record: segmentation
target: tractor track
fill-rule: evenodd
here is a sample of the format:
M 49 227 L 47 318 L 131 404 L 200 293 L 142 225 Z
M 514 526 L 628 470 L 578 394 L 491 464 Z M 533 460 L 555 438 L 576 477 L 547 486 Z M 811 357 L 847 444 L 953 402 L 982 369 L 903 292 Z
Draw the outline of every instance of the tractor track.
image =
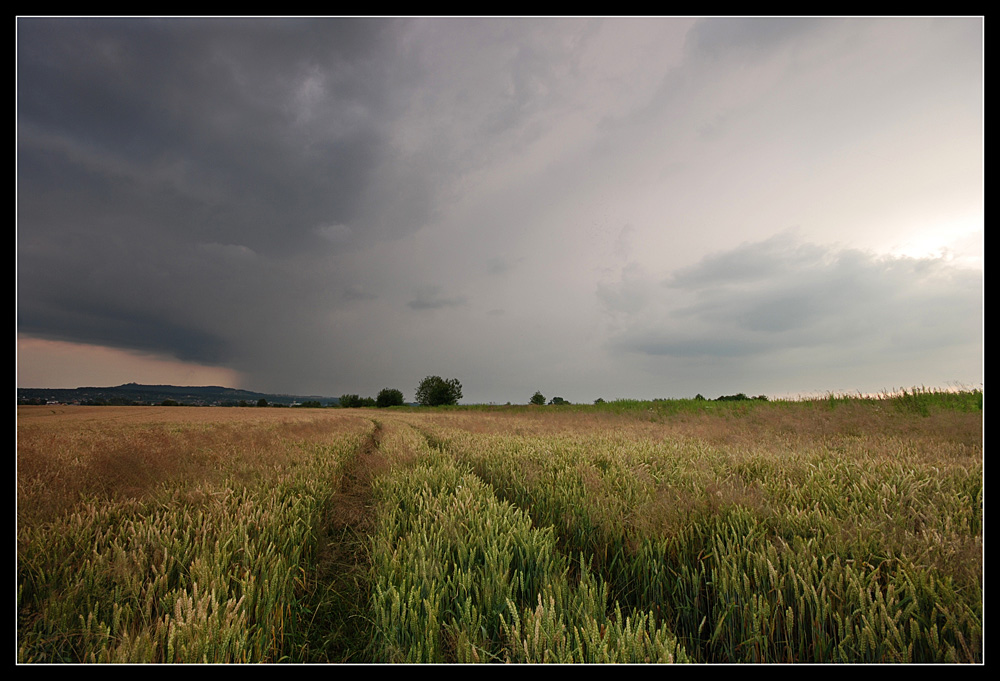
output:
M 376 516 L 373 494 L 373 481 L 388 465 L 387 459 L 380 449 L 382 425 L 375 420 L 373 430 L 343 466 L 339 489 L 331 496 L 318 531 L 320 539 L 315 568 L 309 581 L 311 620 L 307 625 L 300 656 L 304 662 L 371 662 L 369 605 L 370 597 L 370 537 L 375 528 Z

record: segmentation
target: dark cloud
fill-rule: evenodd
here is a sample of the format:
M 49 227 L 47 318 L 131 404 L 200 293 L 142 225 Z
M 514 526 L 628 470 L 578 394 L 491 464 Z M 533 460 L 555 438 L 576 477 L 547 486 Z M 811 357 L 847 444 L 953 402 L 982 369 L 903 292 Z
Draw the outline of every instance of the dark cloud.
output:
M 216 241 L 241 241 L 258 250 L 292 250 L 320 224 L 360 222 L 356 235 L 379 229 L 381 237 L 390 220 L 366 219 L 373 206 L 393 207 L 373 185 L 385 181 L 393 191 L 400 189 L 396 157 L 385 128 L 398 112 L 394 51 L 383 49 L 392 22 L 340 21 L 44 21 L 23 22 L 19 44 L 37 47 L 19 52 L 20 176 L 23 196 L 49 191 L 54 186 L 32 171 L 36 154 L 48 152 L 49 164 L 67 166 L 61 171 L 87 174 L 95 185 L 119 186 L 123 179 L 145 184 L 152 191 L 173 193 L 182 204 L 171 214 L 156 213 L 159 222 L 193 238 L 205 235 Z M 412 220 L 395 228 L 412 229 L 418 222 Z M 134 212 L 116 201 L 117 212 Z M 399 198 L 412 203 L 413 194 Z
M 19 22 L 19 196 L 27 209 L 21 215 L 22 233 L 42 229 L 56 232 L 70 221 L 129 222 L 131 230 L 172 231 L 174 238 L 241 243 L 261 252 L 290 252 L 308 243 L 314 229 L 322 224 L 362 222 L 355 235 L 384 225 L 364 225 L 364 208 L 372 202 L 369 187 L 391 155 L 383 129 L 391 83 L 382 71 L 389 66 L 372 58 L 387 24 L 376 22 L 220 21 L 204 20 L 26 20 Z M 34 197 L 58 195 L 64 187 L 77 188 L 76 194 L 36 215 Z
M 199 356 L 196 328 L 229 317 L 237 328 L 251 323 L 243 314 L 252 291 L 262 309 L 284 294 L 291 300 L 307 272 L 284 273 L 274 262 L 349 252 L 377 240 L 399 237 L 420 228 L 432 210 L 430 181 L 422 169 L 393 149 L 387 126 L 399 112 L 397 84 L 407 73 L 391 49 L 393 21 L 343 20 L 274 20 L 22 19 L 18 21 L 18 188 L 19 302 L 24 330 L 205 359 L 220 356 L 213 341 Z M 191 329 L 190 343 L 178 332 L 165 333 L 154 315 L 170 313 L 179 329 Z M 132 325 L 121 333 L 93 333 L 104 318 L 108 329 L 121 329 L 115 318 L 134 313 Z M 253 266 L 235 267 L 231 256 L 242 253 L 258 257 Z M 85 324 L 73 311 L 97 303 Z M 43 316 L 30 311 L 36 304 L 48 311 Z
M 206 330 L 175 321 L 161 314 L 133 307 L 117 307 L 87 300 L 64 299 L 35 304 L 21 305 L 17 325 L 21 332 L 50 340 L 62 340 L 125 348 L 162 354 L 166 348 L 179 360 L 209 365 L 222 364 L 231 357 L 233 348 L 227 340 Z
M 363 392 L 437 373 L 469 379 L 468 399 L 522 399 L 540 376 L 578 382 L 559 391 L 608 396 L 607 380 L 620 381 L 619 395 L 660 394 L 665 376 L 749 373 L 750 358 L 853 352 L 865 361 L 908 353 L 925 367 L 929 348 L 955 349 L 956 337 L 975 334 L 982 277 L 942 259 L 879 258 L 865 251 L 814 245 L 836 242 L 886 253 L 919 231 L 939 238 L 956 225 L 982 230 L 982 20 L 373 19 L 17 19 L 17 329 L 33 336 L 99 344 L 226 366 L 257 390 Z M 773 225 L 801 225 L 803 239 L 773 233 Z

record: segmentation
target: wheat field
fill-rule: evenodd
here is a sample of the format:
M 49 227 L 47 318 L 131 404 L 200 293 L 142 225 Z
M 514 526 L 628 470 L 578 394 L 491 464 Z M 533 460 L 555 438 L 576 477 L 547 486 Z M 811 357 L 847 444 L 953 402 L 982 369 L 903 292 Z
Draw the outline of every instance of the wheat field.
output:
M 18 407 L 17 419 L 17 662 L 458 663 L 495 662 L 905 663 L 983 661 L 983 461 L 982 392 L 946 393 L 918 390 L 897 395 L 776 402 L 617 401 L 594 406 L 421 409 L 300 409 L 160 407 Z

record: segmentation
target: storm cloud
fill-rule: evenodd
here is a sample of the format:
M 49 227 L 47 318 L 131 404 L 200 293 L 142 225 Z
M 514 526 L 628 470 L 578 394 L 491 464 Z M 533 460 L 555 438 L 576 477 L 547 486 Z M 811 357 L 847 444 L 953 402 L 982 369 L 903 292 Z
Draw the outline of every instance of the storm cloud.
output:
M 17 19 L 17 321 L 19 337 L 133 351 L 235 372 L 246 389 L 304 394 L 372 393 L 391 385 L 409 394 L 424 375 L 456 376 L 468 401 L 526 401 L 537 388 L 576 401 L 734 392 L 788 393 L 982 381 L 983 48 L 981 19 L 359 19 Z

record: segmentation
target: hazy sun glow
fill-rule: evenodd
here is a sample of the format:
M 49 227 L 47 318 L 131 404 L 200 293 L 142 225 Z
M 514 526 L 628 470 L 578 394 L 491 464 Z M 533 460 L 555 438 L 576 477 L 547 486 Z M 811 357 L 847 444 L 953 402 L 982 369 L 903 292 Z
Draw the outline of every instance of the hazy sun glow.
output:
M 906 240 L 892 246 L 892 254 L 916 258 L 942 257 L 967 267 L 982 269 L 983 265 L 983 215 L 970 215 L 926 225 L 923 229 L 915 230 Z

